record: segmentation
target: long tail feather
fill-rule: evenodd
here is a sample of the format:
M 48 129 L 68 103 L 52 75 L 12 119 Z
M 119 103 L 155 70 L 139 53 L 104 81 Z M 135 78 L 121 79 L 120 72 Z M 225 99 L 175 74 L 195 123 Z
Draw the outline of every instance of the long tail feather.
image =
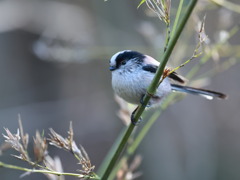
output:
M 222 93 L 209 90 L 199 88 L 195 88 L 187 86 L 183 86 L 175 84 L 171 84 L 173 92 L 174 91 L 178 91 L 191 94 L 198 95 L 199 95 L 206 98 L 207 99 L 211 100 L 216 97 L 217 98 L 222 99 L 226 99 L 227 97 L 228 96 Z

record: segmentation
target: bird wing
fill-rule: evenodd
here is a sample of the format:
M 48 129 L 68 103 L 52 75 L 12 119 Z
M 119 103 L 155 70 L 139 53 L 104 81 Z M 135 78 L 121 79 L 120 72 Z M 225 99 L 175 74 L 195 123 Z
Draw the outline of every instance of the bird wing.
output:
M 168 77 L 175 81 L 179 82 L 180 83 L 185 83 L 185 78 L 181 76 L 175 72 L 172 72 Z M 146 71 L 153 73 L 156 73 L 158 66 L 149 64 L 144 65 L 142 68 L 145 72 Z
M 186 79 L 180 75 L 175 72 L 172 72 L 171 75 L 170 73 L 168 77 L 180 83 L 184 84 L 186 81 Z

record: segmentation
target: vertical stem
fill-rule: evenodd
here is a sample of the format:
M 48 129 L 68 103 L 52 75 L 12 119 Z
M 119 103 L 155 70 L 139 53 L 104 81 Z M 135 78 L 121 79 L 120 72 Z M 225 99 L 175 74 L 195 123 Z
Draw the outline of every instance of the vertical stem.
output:
M 151 94 L 154 94 L 157 88 L 160 79 L 162 75 L 167 62 L 179 37 L 192 11 L 196 4 L 197 0 L 191 0 L 186 10 L 186 12 L 183 16 L 182 20 L 180 21 L 179 26 L 176 30 L 176 33 L 170 41 L 169 46 L 163 56 L 161 62 L 161 64 L 157 71 L 151 84 L 147 90 L 147 93 L 144 98 L 143 103 L 144 104 L 140 105 L 135 114 L 134 118 L 134 122 L 137 122 L 142 114 L 147 104 L 151 97 Z M 123 150 L 135 126 L 132 124 L 130 124 L 123 137 L 117 149 L 109 163 L 101 179 L 102 180 L 107 180 L 115 164 Z
M 178 7 L 177 13 L 176 14 L 173 26 L 171 34 L 175 34 L 176 29 L 179 21 L 182 9 L 184 0 L 180 0 Z
M 109 163 L 107 168 L 104 173 L 104 174 L 101 179 L 103 180 L 107 180 L 109 175 L 110 175 L 111 172 L 114 167 L 115 164 L 123 150 L 128 141 L 129 138 L 132 133 L 133 130 L 135 126 L 131 123 L 125 133 L 115 153 Z
M 167 31 L 166 34 L 166 40 L 165 44 L 164 51 L 165 52 L 168 46 L 170 40 L 171 32 L 170 23 L 167 23 L 166 26 L 167 26 L 166 31 Z
M 147 92 L 143 100 L 143 104 L 139 106 L 139 107 L 135 114 L 134 121 L 137 122 L 144 110 L 147 104 L 151 97 L 155 92 L 159 84 L 160 79 L 163 73 L 168 60 L 179 37 L 191 13 L 197 2 L 197 0 L 191 0 L 189 3 L 188 7 L 186 8 L 186 12 L 181 20 L 177 29 L 176 28 L 176 33 L 175 33 L 170 41 L 169 46 L 165 52 L 162 57 L 160 66 L 159 66 L 152 82 L 149 87 L 148 86 Z

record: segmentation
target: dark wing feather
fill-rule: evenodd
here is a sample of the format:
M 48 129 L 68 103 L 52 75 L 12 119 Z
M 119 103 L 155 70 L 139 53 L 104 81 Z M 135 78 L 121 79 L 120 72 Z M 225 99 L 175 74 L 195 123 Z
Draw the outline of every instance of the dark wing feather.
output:
M 168 77 L 180 83 L 185 83 L 185 78 L 181 76 L 175 72 L 171 73 Z
M 181 76 L 176 73 L 177 72 L 172 72 L 168 77 L 180 83 L 185 83 L 185 79 Z M 149 64 L 148 64 L 144 66 L 143 65 L 142 69 L 149 72 L 154 73 L 156 73 L 158 66 Z
M 156 73 L 158 66 L 148 64 L 146 65 L 145 65 L 141 68 L 145 71 L 147 71 L 152 73 Z

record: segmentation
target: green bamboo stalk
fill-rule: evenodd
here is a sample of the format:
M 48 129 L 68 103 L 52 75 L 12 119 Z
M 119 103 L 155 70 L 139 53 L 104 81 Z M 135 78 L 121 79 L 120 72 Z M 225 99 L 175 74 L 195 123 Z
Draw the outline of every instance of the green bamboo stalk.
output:
M 133 143 L 127 150 L 128 152 L 128 154 L 132 154 L 136 149 L 139 145 L 150 129 L 160 115 L 162 111 L 166 109 L 169 105 L 172 100 L 177 96 L 175 95 L 170 95 L 162 105 L 160 110 L 155 112 L 151 117 L 149 120 L 135 139 Z M 175 34 L 175 32 L 177 28 L 182 10 L 184 0 L 180 0 L 174 22 L 173 29 L 171 33 L 171 34 Z
M 169 58 L 178 39 L 191 13 L 197 2 L 197 0 L 191 0 L 189 4 L 183 17 L 179 24 L 179 26 L 176 31 L 176 33 L 170 41 L 169 46 L 164 54 L 162 58 L 161 64 L 157 71 L 151 84 L 147 90 L 147 94 L 145 96 L 143 100 L 143 104 L 139 106 L 135 114 L 133 122 L 137 123 L 151 97 L 151 94 L 154 94 L 157 88 L 158 84 L 159 81 L 163 73 L 165 67 Z M 115 153 L 109 163 L 101 179 L 103 180 L 107 180 L 115 164 L 123 150 L 129 138 L 133 131 L 135 126 L 132 124 L 130 124 L 123 137 Z
M 165 53 L 163 54 L 159 68 L 158 68 L 153 80 L 149 87 L 148 86 L 147 92 L 143 100 L 143 104 L 141 105 L 140 105 L 135 114 L 134 120 L 133 122 L 137 123 L 147 104 L 151 97 L 155 92 L 159 84 L 159 81 L 163 73 L 168 60 L 179 37 L 192 11 L 196 4 L 197 0 L 191 0 L 189 4 L 187 8 L 186 7 L 186 12 L 181 20 L 179 24 L 179 26 L 176 30 L 176 32 L 173 36 L 173 37 L 170 41 L 169 46 Z
M 128 140 L 135 126 L 131 123 L 127 129 L 117 149 L 109 163 L 101 179 L 102 180 L 107 180 L 111 172 L 114 167 L 115 164 L 123 150 L 123 149 L 127 143 Z
M 122 140 L 123 136 L 124 135 L 127 128 L 126 126 L 126 129 L 124 128 L 119 135 L 118 138 L 117 138 L 109 151 L 101 164 L 101 165 L 98 170 L 97 173 L 100 177 L 102 176 L 105 170 L 105 166 L 106 168 L 108 164 L 116 151 L 121 140 Z
M 166 26 L 167 26 L 166 31 L 166 37 L 164 51 L 165 52 L 168 47 L 169 42 L 170 40 L 171 32 L 170 23 L 167 23 Z
M 176 29 L 179 22 L 180 17 L 183 5 L 184 0 L 180 0 L 178 7 L 178 8 L 175 18 L 172 30 L 171 34 L 175 34 Z

